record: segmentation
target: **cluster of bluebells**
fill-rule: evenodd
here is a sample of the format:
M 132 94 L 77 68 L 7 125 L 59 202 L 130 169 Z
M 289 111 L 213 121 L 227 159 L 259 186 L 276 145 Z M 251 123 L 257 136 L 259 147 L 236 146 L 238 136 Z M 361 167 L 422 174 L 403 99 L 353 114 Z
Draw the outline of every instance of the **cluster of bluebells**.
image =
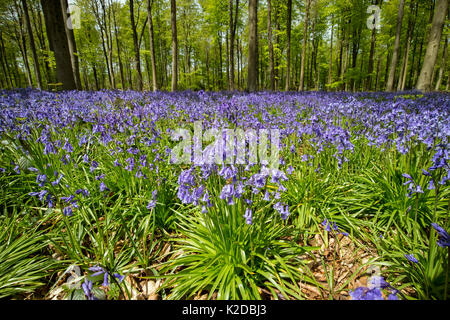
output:
M 370 278 L 368 287 L 359 287 L 354 290 L 349 292 L 351 300 L 386 300 L 383 296 L 383 290 L 389 292 L 389 295 L 387 296 L 387 300 L 399 300 L 397 295 L 401 293 L 387 282 L 386 282 L 384 278 L 380 276 L 374 276 Z
M 413 181 L 413 178 L 408 174 L 405 173 L 401 175 L 408 180 L 404 183 L 404 185 L 408 185 L 407 191 L 408 190 L 407 196 L 410 197 L 415 193 L 423 193 L 423 190 L 422 190 L 420 185 Z
M 339 228 L 335 222 L 332 223 L 332 224 L 326 219 L 321 223 L 322 225 L 326 231 L 330 232 L 334 231 L 339 233 L 337 234 L 341 234 L 345 236 L 349 236 L 348 232 L 340 231 Z
M 102 285 L 103 287 L 107 287 L 110 285 L 109 280 L 109 272 L 107 271 L 103 268 L 99 266 L 89 267 L 89 271 L 94 272 L 89 276 L 94 277 L 102 275 L 103 275 L 103 280 Z M 87 276 L 81 286 L 85 295 L 87 300 L 98 300 L 98 298 L 94 295 L 93 288 L 94 284 L 92 280 L 88 280 Z M 113 273 L 113 277 L 117 279 L 119 283 L 122 282 L 125 276 L 118 273 Z

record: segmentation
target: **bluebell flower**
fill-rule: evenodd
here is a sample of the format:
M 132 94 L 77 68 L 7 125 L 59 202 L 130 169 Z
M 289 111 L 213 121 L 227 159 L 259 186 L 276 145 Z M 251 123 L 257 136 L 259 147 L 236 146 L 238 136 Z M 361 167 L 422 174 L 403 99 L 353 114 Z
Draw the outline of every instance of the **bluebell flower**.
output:
M 245 212 L 244 217 L 246 219 L 246 223 L 250 225 L 252 224 L 252 212 L 250 208 L 247 208 Z
M 45 183 L 47 180 L 47 176 L 44 174 L 38 174 L 36 179 L 36 183 L 38 183 L 40 187 L 43 187 Z
M 92 173 L 98 166 L 98 162 L 94 161 L 91 162 L 90 172 Z
M 103 181 L 101 181 L 99 186 L 100 192 L 101 192 L 108 190 L 108 191 L 111 189 L 107 188 L 107 187 Z
M 81 193 L 82 194 L 84 198 L 88 197 L 90 194 L 88 190 L 86 189 L 78 189 L 75 191 L 75 195 L 76 193 L 77 195 Z
M 69 207 L 64 207 L 63 210 L 63 215 L 68 216 L 72 216 L 73 214 L 72 206 L 67 206 Z
M 125 277 L 124 275 L 120 275 L 119 273 L 114 273 L 113 276 L 118 279 L 119 283 L 121 283 Z
M 106 270 L 99 266 L 96 266 L 88 268 L 90 271 L 95 272 L 90 276 L 95 277 L 103 274 L 103 276 L 104 280 L 102 285 L 106 287 L 107 286 L 109 286 L 108 277 L 108 273 Z
M 223 200 L 227 200 L 228 204 L 231 205 L 233 204 L 234 187 L 234 185 L 230 184 L 226 184 L 222 189 L 221 193 L 219 197 Z
M 405 254 L 404 256 L 410 261 L 417 264 L 420 262 L 415 258 L 416 257 L 412 254 Z
M 371 289 L 364 287 L 361 287 L 357 288 L 353 291 L 349 291 L 349 295 L 350 295 L 352 300 L 384 300 L 382 296 L 382 292 L 379 288 L 375 288 Z
M 59 172 L 55 171 L 56 180 L 51 182 L 52 186 L 55 186 L 59 184 L 61 180 L 64 176 L 64 174 L 60 173 L 62 174 L 58 174 L 58 173 Z
M 93 287 L 93 285 L 92 281 L 89 280 L 88 281 L 86 277 L 85 280 L 83 284 L 82 283 L 82 288 L 85 295 L 88 300 L 97 300 L 97 299 L 93 293 L 92 291 Z
M 281 216 L 282 220 L 286 220 L 288 217 L 290 213 L 289 212 L 289 208 L 288 206 L 281 203 L 282 202 L 278 202 L 272 207 L 277 211 L 278 211 Z
M 440 247 L 450 247 L 450 236 L 448 232 L 436 223 L 432 223 L 433 228 L 435 229 L 439 236 L 437 243 Z

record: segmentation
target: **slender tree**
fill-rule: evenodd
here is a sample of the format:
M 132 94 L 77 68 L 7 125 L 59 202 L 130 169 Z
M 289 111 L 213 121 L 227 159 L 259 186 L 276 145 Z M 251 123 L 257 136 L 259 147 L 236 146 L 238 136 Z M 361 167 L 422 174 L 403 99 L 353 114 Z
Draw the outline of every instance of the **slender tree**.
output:
M 32 29 L 27 5 L 26 0 L 22 0 L 22 4 L 25 18 L 28 35 L 29 36 L 30 48 L 32 52 L 34 67 L 35 74 L 37 85 L 38 88 L 42 88 L 42 80 L 39 66 L 39 62 L 36 50 L 36 48 L 33 35 L 33 31 Z
M 137 73 L 137 82 L 138 90 L 141 91 L 143 90 L 143 84 L 141 68 L 140 59 L 140 51 L 137 32 L 136 27 L 137 29 L 137 23 L 135 22 L 134 13 L 134 0 L 130 0 L 129 4 L 130 12 L 130 17 L 131 23 L 132 33 L 134 48 L 135 57 L 134 58 L 135 66 Z
M 233 4 L 233 0 L 229 0 L 229 27 L 230 37 L 229 54 L 230 66 L 229 87 L 230 91 L 235 89 L 235 78 L 234 51 L 235 39 L 239 9 L 239 0 L 236 0 L 235 6 Z M 233 7 L 235 12 L 233 16 Z
M 152 8 L 153 0 L 147 0 L 147 14 L 148 18 L 149 34 L 150 57 L 151 61 L 152 75 L 152 83 L 153 91 L 157 91 L 158 89 L 157 78 L 156 63 L 155 59 L 154 38 L 153 22 L 152 15 Z
M 301 61 L 300 74 L 300 78 L 299 91 L 303 91 L 304 85 L 305 62 L 306 58 L 306 50 L 308 35 L 309 12 L 310 10 L 311 0 L 306 0 L 306 5 L 305 18 L 303 32 L 303 39 L 302 48 Z
M 76 85 L 78 90 L 82 90 L 82 86 L 79 66 L 79 62 L 78 55 L 75 38 L 73 30 L 72 19 L 70 15 L 68 15 L 68 8 L 69 8 L 67 0 L 60 0 L 61 2 L 62 14 L 65 22 L 66 36 L 67 34 L 69 52 L 70 54 L 73 72 Z
M 446 36 L 442 57 L 441 64 L 440 64 L 438 80 L 436 84 L 435 89 L 437 91 L 439 90 L 441 85 L 444 72 L 446 68 L 447 61 L 448 45 L 448 39 Z
M 275 90 L 275 80 L 274 59 L 273 44 L 272 39 L 271 10 L 271 0 L 268 0 L 267 24 L 268 32 L 268 41 L 269 61 L 270 85 L 270 90 Z
M 393 91 L 394 85 L 395 72 L 396 70 L 398 58 L 398 54 L 400 46 L 400 42 L 402 23 L 404 10 L 404 6 L 405 0 L 400 0 L 399 6 L 399 10 L 397 18 L 397 22 L 396 35 L 394 46 L 394 48 L 391 60 L 389 71 L 389 75 L 387 84 L 386 89 L 388 91 Z
M 177 84 L 178 62 L 178 47 L 177 32 L 176 9 L 176 0 L 171 0 L 171 19 L 172 41 L 172 74 L 171 91 L 176 91 L 177 89 Z
M 247 79 L 248 83 L 247 85 L 250 92 L 257 91 L 258 68 L 258 64 L 257 29 L 257 14 L 258 0 L 249 0 L 248 11 L 249 9 L 249 30 L 248 53 L 248 75 Z
M 290 87 L 290 81 L 291 51 L 291 35 L 292 13 L 292 0 L 288 0 L 287 5 L 287 17 L 286 34 L 287 38 L 286 59 L 286 73 L 285 90 L 288 91 Z

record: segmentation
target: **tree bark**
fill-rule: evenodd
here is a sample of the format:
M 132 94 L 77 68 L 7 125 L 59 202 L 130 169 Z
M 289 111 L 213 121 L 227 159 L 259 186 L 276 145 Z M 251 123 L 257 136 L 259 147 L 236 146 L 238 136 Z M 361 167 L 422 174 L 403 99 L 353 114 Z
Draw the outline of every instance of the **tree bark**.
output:
M 446 68 L 447 60 L 448 39 L 446 36 L 444 46 L 442 58 L 440 67 L 439 72 L 438 80 L 435 87 L 435 91 L 438 91 L 441 85 L 444 72 Z
M 330 49 L 330 58 L 329 62 L 328 81 L 328 85 L 331 86 L 332 82 L 332 77 L 333 59 L 333 35 L 334 27 L 333 20 L 333 16 L 332 14 L 331 21 L 331 30 Z
M 422 91 L 430 91 L 432 87 L 431 79 L 437 57 L 444 23 L 448 8 L 448 0 L 437 0 L 436 4 L 433 18 L 431 31 L 424 60 L 420 74 L 416 85 L 416 89 Z
M 290 59 L 291 53 L 291 34 L 292 14 L 292 0 L 288 0 L 287 5 L 287 27 L 286 25 L 287 38 L 286 60 L 287 63 L 286 66 L 286 76 L 285 87 L 285 91 L 288 91 L 290 87 L 290 63 L 291 57 Z
M 257 12 L 258 0 L 249 0 L 249 4 L 248 8 L 249 12 L 249 31 L 248 54 L 248 81 L 247 85 L 250 92 L 253 92 L 257 90 L 258 71 L 258 67 L 257 36 Z
M 307 36 L 308 31 L 309 15 L 311 0 L 307 0 L 307 3 L 305 17 L 303 33 L 303 37 L 302 52 L 301 59 L 300 78 L 299 91 L 303 91 L 304 85 L 304 74 L 305 68 L 306 50 L 306 46 L 308 35 Z
M 76 86 L 78 90 L 82 90 L 81 78 L 80 74 L 78 54 L 76 44 L 75 38 L 73 30 L 68 28 L 67 23 L 68 19 L 72 19 L 67 13 L 68 8 L 68 4 L 67 0 L 61 0 L 62 15 L 64 19 L 65 24 L 64 22 L 67 37 L 68 41 L 68 45 L 74 76 Z
M 172 74 L 171 91 L 176 91 L 177 89 L 177 84 L 178 62 L 178 45 L 177 36 L 176 13 L 176 0 L 171 0 L 171 20 L 172 42 Z
M 395 72 L 396 70 L 398 58 L 398 52 L 399 52 L 401 32 L 403 15 L 404 11 L 404 6 L 405 0 L 400 0 L 399 7 L 399 11 L 397 19 L 397 24 L 396 35 L 392 57 L 390 65 L 389 74 L 388 80 L 386 88 L 387 91 L 393 91 L 394 85 Z
M 42 87 L 42 80 L 39 66 L 39 62 L 38 58 L 34 41 L 33 33 L 32 29 L 27 5 L 26 0 L 22 0 L 22 3 L 25 17 L 27 30 L 29 37 L 30 44 L 30 48 L 32 52 L 33 61 L 34 65 L 35 76 L 36 78 L 37 86 L 40 90 Z
M 134 0 L 130 0 L 130 16 L 133 38 L 134 47 L 135 59 L 134 57 L 135 62 L 135 66 L 137 73 L 137 82 L 138 90 L 141 91 L 143 90 L 143 84 L 141 68 L 140 59 L 140 51 L 137 33 L 136 29 L 137 25 L 137 23 L 135 23 L 134 14 Z
M 236 0 L 236 3 L 234 7 L 235 13 L 233 18 L 233 0 L 229 0 L 229 21 L 230 41 L 229 52 L 230 66 L 229 87 L 230 91 L 235 89 L 235 76 L 234 53 L 234 44 L 236 31 L 237 23 L 239 8 L 239 0 Z
M 153 22 L 151 8 L 152 10 L 152 0 L 147 0 L 147 10 L 149 29 L 149 34 L 150 56 L 151 61 L 152 77 L 152 83 L 153 91 L 157 91 L 158 89 L 157 78 L 156 65 L 155 58 L 154 39 Z
M 120 46 L 119 37 L 116 19 L 115 7 L 115 3 L 112 3 L 112 13 L 114 28 L 114 35 L 116 40 L 117 56 L 118 56 L 119 68 L 121 83 L 121 88 L 124 89 L 126 88 L 126 84 L 124 76 L 123 64 L 121 58 L 121 53 Z
M 274 60 L 273 47 L 272 36 L 271 15 L 271 0 L 268 0 L 267 24 L 268 28 L 268 42 L 269 60 L 269 64 L 270 84 L 270 90 L 275 90 L 275 81 Z
M 41 3 L 45 18 L 48 39 L 53 49 L 55 56 L 57 81 L 62 84 L 62 90 L 73 90 L 77 89 L 74 77 L 68 44 L 64 18 L 63 19 L 61 5 L 59 1 L 41 0 Z

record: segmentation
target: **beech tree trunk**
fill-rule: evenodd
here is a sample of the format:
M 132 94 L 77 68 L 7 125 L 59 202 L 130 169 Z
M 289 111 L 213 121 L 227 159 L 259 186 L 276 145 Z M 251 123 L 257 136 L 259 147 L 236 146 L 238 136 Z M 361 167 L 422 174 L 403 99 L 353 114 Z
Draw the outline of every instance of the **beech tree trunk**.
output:
M 176 0 L 171 0 L 171 20 L 172 42 L 172 76 L 171 91 L 176 91 L 177 89 L 177 84 L 178 62 L 178 45 L 177 36 L 176 13 Z
M 271 15 L 271 0 L 268 0 L 268 10 L 267 15 L 268 15 L 267 19 L 268 31 L 268 42 L 269 60 L 269 64 L 270 84 L 270 90 L 274 91 L 275 87 L 274 61 L 273 48 L 272 36 Z
M 399 52 L 401 32 L 404 9 L 404 6 L 405 0 L 400 0 L 399 6 L 399 10 L 397 20 L 397 24 L 396 35 L 393 52 L 390 65 L 388 81 L 387 82 L 386 90 L 389 91 L 393 91 L 394 85 L 395 72 L 396 70 L 398 58 L 398 52 Z
M 39 66 L 39 62 L 36 50 L 30 19 L 27 5 L 26 0 L 22 0 L 22 2 L 25 18 L 27 31 L 28 33 L 30 44 L 30 48 L 32 52 L 33 61 L 35 74 L 37 85 L 37 86 L 40 90 L 42 87 L 42 80 Z
M 287 5 L 287 24 L 286 28 L 287 36 L 287 42 L 286 63 L 287 61 L 286 70 L 285 91 L 288 91 L 290 87 L 290 66 L 291 46 L 291 34 L 292 14 L 292 0 L 288 0 Z
M 67 13 L 68 8 L 68 4 L 67 0 L 61 0 L 62 14 L 65 22 L 64 25 L 65 25 L 68 42 L 68 46 L 71 59 L 72 67 L 74 75 L 75 82 L 78 90 L 82 90 L 81 78 L 80 73 L 79 66 L 79 62 L 75 39 L 73 29 L 69 29 L 67 23 L 68 19 L 72 19 Z
M 426 91 L 431 91 L 432 87 L 431 80 L 435 65 L 437 57 L 444 23 L 448 8 L 448 0 L 437 0 L 436 4 L 433 18 L 431 31 L 428 43 L 424 60 L 416 87 L 417 90 Z
M 441 85 L 444 72 L 445 72 L 447 61 L 447 56 L 448 42 L 448 38 L 446 37 L 444 46 L 441 64 L 440 66 L 438 80 L 435 87 L 435 91 L 438 91 Z
M 63 18 L 61 5 L 59 1 L 45 0 L 41 0 L 41 3 L 44 14 L 48 39 L 55 56 L 57 81 L 62 84 L 62 90 L 73 90 L 77 89 L 74 77 L 68 44 L 64 18 Z
M 302 53 L 301 57 L 300 78 L 299 91 L 303 91 L 304 85 L 304 80 L 306 52 L 306 46 L 307 40 L 308 34 L 307 36 L 308 31 L 309 15 L 311 0 L 307 0 L 306 12 L 304 24 L 303 35 Z
M 134 15 L 134 0 L 130 0 L 130 17 L 132 30 L 134 47 L 135 59 L 134 57 L 135 62 L 135 66 L 137 73 L 137 82 L 138 90 L 141 91 L 143 90 L 143 84 L 141 68 L 140 61 L 140 52 L 138 38 L 136 29 L 137 25 L 135 22 Z
M 235 89 L 235 76 L 234 53 L 234 44 L 236 31 L 239 8 L 239 0 L 236 0 L 236 3 L 234 7 L 235 13 L 233 18 L 233 0 L 229 0 L 229 18 L 230 40 L 229 52 L 230 66 L 229 87 L 230 91 Z
M 249 4 L 248 8 L 249 12 L 249 31 L 248 54 L 248 89 L 251 93 L 257 90 L 258 71 L 258 67 L 257 36 L 257 12 L 258 0 L 249 0 Z
M 151 8 L 152 10 L 152 0 L 147 0 L 147 10 L 149 29 L 149 36 L 150 54 L 152 73 L 152 83 L 153 91 L 157 91 L 158 89 L 157 78 L 156 65 L 155 58 L 154 39 L 153 22 Z

